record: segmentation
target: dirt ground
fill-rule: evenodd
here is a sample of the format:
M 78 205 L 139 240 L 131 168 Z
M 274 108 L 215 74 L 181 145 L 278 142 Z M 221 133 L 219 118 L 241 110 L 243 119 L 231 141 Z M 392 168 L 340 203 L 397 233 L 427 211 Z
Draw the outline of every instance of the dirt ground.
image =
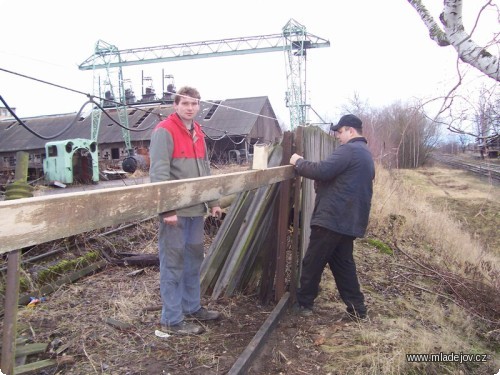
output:
M 46 375 L 63 374 L 85 375 L 90 374 L 128 375 L 149 374 L 224 374 L 228 372 L 274 308 L 274 304 L 262 305 L 256 296 L 240 294 L 232 298 L 213 301 L 204 298 L 205 305 L 221 312 L 223 317 L 219 321 L 202 323 L 207 332 L 198 336 L 171 336 L 167 338 L 158 338 L 154 331 L 161 329 L 159 325 L 159 273 L 156 267 L 145 268 L 138 274 L 131 274 L 138 268 L 109 265 L 100 272 L 69 285 L 64 286 L 33 307 L 21 307 L 19 311 L 18 328 L 19 336 L 27 338 L 28 342 L 49 343 L 47 352 L 37 357 L 29 358 L 27 362 L 57 357 L 62 365 L 34 373 Z M 331 360 L 331 355 L 320 348 L 327 341 L 334 340 L 340 344 L 350 331 L 359 331 L 359 324 L 340 320 L 343 316 L 343 308 L 338 298 L 331 275 L 324 272 L 323 289 L 317 303 L 314 317 L 300 317 L 287 310 L 275 333 L 270 337 L 259 358 L 249 370 L 248 374 L 321 374 L 324 364 Z M 362 282 L 369 283 L 370 276 L 365 268 L 374 268 L 380 271 L 386 259 L 373 250 L 357 248 L 365 260 L 359 266 Z M 367 265 L 376 261 L 378 265 Z M 369 260 L 371 254 L 376 260 Z M 120 329 L 117 324 L 126 325 Z
M 197 375 L 226 374 L 275 307 L 274 303 L 263 306 L 255 295 L 240 294 L 230 298 L 211 301 L 204 297 L 205 306 L 221 311 L 222 317 L 219 321 L 204 323 L 205 333 L 198 336 L 173 336 L 162 338 L 156 336 L 155 331 L 159 329 L 159 272 L 157 267 L 138 268 L 108 265 L 100 272 L 60 288 L 34 307 L 20 307 L 17 332 L 29 342 L 48 343 L 48 350 L 41 355 L 29 357 L 28 362 L 50 358 L 57 359 L 60 364 L 34 373 L 44 375 L 67 374 L 79 375 L 96 374 L 119 375 L 193 374 Z M 405 267 L 416 267 L 407 258 L 399 257 L 397 262 L 362 239 L 355 242 L 355 255 L 360 279 L 370 311 L 368 321 L 359 323 L 344 319 L 344 307 L 339 298 L 331 273 L 327 269 L 323 274 L 320 294 L 316 302 L 314 316 L 302 317 L 287 310 L 256 360 L 248 371 L 249 375 L 294 374 L 354 374 L 373 373 L 373 363 L 396 349 L 389 338 L 380 344 L 370 340 L 370 331 L 384 331 L 389 323 L 397 326 L 400 314 L 422 321 L 413 305 L 409 305 L 404 301 L 424 301 L 424 292 L 394 282 Z M 113 247 L 126 247 L 147 253 L 156 251 L 156 234 L 153 225 L 137 235 L 136 242 L 120 245 L 118 238 Z M 471 372 L 466 368 L 455 374 L 488 374 L 491 368 L 477 367 Z M 416 183 L 424 183 L 428 175 L 421 173 L 413 177 Z M 416 366 L 414 374 L 423 373 Z M 437 177 L 435 170 L 432 175 L 436 181 Z

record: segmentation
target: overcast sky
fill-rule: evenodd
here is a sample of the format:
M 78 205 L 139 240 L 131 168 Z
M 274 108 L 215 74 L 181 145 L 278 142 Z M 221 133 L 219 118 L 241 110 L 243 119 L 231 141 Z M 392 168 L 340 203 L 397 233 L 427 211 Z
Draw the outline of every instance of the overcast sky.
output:
M 114 0 L 77 2 L 64 0 L 36 0 L 14 1 L 0 0 L 2 19 L 0 26 L 0 67 L 87 93 L 92 93 L 93 71 L 80 71 L 77 66 L 92 55 L 97 41 L 103 40 L 122 49 L 279 33 L 291 17 L 306 27 L 308 32 L 330 41 L 331 47 L 309 50 L 307 64 L 307 86 L 311 107 L 326 120 L 336 121 L 343 107 L 356 93 L 374 107 L 387 105 L 397 100 L 407 100 L 414 97 L 427 98 L 445 94 L 455 83 L 456 55 L 452 48 L 441 48 L 428 38 L 428 32 L 407 0 L 307 1 L 286 0 L 220 1 L 157 1 L 127 2 Z M 270 53 L 200 59 L 123 68 L 124 78 L 132 80 L 137 98 L 141 92 L 141 74 L 151 77 L 158 94 L 162 88 L 162 71 L 174 76 L 176 87 L 190 85 L 199 88 L 203 99 L 210 100 L 258 96 L 268 96 L 279 119 L 289 125 L 289 113 L 284 101 L 286 89 L 285 55 L 279 51 Z M 0 71 L 0 95 L 21 117 L 76 112 L 86 100 L 84 96 Z M 491 12 L 489 26 L 477 31 L 486 41 L 493 32 L 498 32 L 498 23 Z M 475 14 L 477 10 L 466 6 L 479 6 L 480 0 L 465 0 L 464 14 Z M 427 0 L 430 11 L 437 17 L 443 1 Z M 319 120 L 310 112 L 311 122 Z M 471 69 L 471 78 L 477 74 Z

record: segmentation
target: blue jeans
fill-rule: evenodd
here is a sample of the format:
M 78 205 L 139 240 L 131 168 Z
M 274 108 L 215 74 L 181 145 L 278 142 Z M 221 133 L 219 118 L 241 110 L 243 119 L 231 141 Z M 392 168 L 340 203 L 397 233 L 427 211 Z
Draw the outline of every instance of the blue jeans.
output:
M 174 325 L 184 320 L 184 314 L 194 313 L 200 309 L 200 268 L 204 258 L 203 237 L 203 217 L 178 217 L 177 226 L 166 225 L 160 220 L 158 247 L 159 245 L 160 275 L 160 291 L 163 305 L 160 321 L 162 325 Z

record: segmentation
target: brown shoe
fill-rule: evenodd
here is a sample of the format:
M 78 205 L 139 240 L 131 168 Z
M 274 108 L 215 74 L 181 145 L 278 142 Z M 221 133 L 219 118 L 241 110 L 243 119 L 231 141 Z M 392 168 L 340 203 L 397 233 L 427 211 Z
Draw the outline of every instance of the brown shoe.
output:
M 197 324 L 191 322 L 181 321 L 180 323 L 173 325 L 168 326 L 164 326 L 164 329 L 168 332 L 173 334 L 186 335 L 193 335 L 200 334 L 204 332 L 204 328 L 201 326 Z
M 200 321 L 216 320 L 220 318 L 220 313 L 216 311 L 207 310 L 206 308 L 202 307 L 199 310 L 191 314 L 186 314 L 186 318 L 191 319 L 196 319 Z

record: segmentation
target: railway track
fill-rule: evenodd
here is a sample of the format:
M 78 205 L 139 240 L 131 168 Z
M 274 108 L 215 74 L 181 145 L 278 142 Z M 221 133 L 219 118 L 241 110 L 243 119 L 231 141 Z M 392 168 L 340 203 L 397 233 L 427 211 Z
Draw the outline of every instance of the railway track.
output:
M 436 161 L 445 165 L 460 169 L 465 170 L 478 175 L 489 178 L 498 182 L 500 181 L 500 163 L 494 160 L 493 161 L 477 159 L 479 160 L 469 159 L 465 159 L 459 156 L 452 155 L 446 154 L 432 154 L 431 157 Z

